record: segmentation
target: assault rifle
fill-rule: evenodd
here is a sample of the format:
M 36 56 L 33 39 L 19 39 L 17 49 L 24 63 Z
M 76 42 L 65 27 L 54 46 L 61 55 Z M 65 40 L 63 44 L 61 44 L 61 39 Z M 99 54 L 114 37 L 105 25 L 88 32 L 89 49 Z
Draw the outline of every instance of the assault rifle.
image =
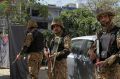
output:
M 13 61 L 12 64 L 13 64 L 18 60 L 20 55 L 21 55 L 21 52 L 20 52 Z M 25 55 L 23 58 L 24 59 L 26 59 Z
M 61 38 L 59 37 L 55 37 L 54 41 L 54 45 L 52 51 L 51 51 L 48 59 L 49 65 L 48 63 L 49 69 L 49 77 L 51 78 L 52 76 L 52 79 L 54 75 L 53 71 L 55 66 L 56 59 L 58 52 L 59 45 L 61 41 Z

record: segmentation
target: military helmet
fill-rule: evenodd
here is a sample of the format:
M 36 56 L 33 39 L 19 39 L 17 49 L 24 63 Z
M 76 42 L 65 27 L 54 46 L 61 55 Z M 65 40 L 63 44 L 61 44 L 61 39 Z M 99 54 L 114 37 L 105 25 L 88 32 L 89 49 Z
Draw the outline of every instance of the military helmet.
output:
M 104 6 L 97 8 L 96 12 L 97 16 L 97 20 L 99 21 L 100 16 L 104 14 L 107 14 L 109 16 L 115 16 L 115 12 L 112 7 L 111 7 L 107 5 L 105 6 Z
M 51 24 L 51 28 L 52 30 L 54 25 L 58 25 L 61 26 L 62 30 L 64 27 L 63 23 L 61 19 L 57 17 L 58 18 L 54 18 Z
M 36 27 L 34 28 L 38 27 L 37 22 L 33 20 L 29 20 L 27 26 L 27 28 L 29 28 Z

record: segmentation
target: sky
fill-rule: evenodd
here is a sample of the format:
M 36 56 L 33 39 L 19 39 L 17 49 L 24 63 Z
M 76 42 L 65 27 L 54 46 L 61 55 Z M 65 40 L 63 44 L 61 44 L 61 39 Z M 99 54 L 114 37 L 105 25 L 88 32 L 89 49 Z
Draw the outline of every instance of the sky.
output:
M 75 0 L 44 0 L 40 2 L 43 2 L 41 3 L 48 4 L 53 4 L 58 6 L 62 6 L 69 3 L 75 3 L 77 1 Z

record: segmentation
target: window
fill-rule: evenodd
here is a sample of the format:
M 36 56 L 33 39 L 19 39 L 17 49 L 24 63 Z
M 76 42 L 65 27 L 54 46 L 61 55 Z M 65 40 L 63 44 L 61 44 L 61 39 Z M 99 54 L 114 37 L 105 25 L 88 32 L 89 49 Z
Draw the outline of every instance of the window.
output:
M 87 55 L 87 52 L 90 47 L 93 43 L 94 41 L 83 39 L 76 39 L 78 40 L 73 40 L 72 43 L 72 52 L 74 53 L 83 54 Z
M 75 53 L 81 53 L 81 48 L 83 44 L 84 40 L 80 39 L 76 40 L 73 40 L 72 43 L 72 52 Z

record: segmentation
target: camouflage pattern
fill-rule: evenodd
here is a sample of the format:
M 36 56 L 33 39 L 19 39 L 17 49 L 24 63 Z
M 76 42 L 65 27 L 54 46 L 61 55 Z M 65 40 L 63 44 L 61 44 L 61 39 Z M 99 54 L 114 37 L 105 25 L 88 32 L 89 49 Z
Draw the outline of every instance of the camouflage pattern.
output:
M 105 5 L 103 6 L 101 6 L 97 8 L 96 12 L 97 16 L 97 20 L 99 21 L 100 16 L 106 14 L 109 16 L 115 16 L 115 11 L 114 10 L 111 6 Z
M 41 65 L 43 57 L 43 54 L 41 53 L 35 52 L 33 52 L 29 54 L 28 57 L 28 67 L 29 73 L 32 79 L 38 79 L 38 76 Z
M 51 24 L 51 30 L 53 27 L 53 25 L 58 24 L 56 25 L 60 25 L 63 29 L 64 27 L 62 20 L 59 18 L 54 18 Z
M 71 50 L 71 39 L 68 34 L 66 37 L 65 35 L 64 42 L 64 47 L 67 49 Z
M 38 27 L 36 22 L 33 20 L 29 20 L 27 26 L 27 32 L 24 40 L 23 47 L 20 54 L 21 55 L 25 56 L 28 55 L 28 65 L 29 75 L 30 75 L 32 79 L 38 79 L 38 75 L 42 60 L 43 60 L 43 52 L 42 52 L 44 45 L 44 38 L 43 34 L 39 31 L 40 30 L 36 28 Z
M 117 47 L 120 48 L 120 29 L 117 33 L 117 40 L 116 38 L 117 42 Z
M 66 59 L 62 59 L 61 61 L 56 61 L 54 71 L 54 78 L 52 79 L 68 79 L 67 76 L 67 64 Z
M 36 21 L 32 20 L 29 20 L 27 26 L 28 29 L 34 27 L 35 27 L 35 28 L 39 26 L 37 25 Z
M 97 70 L 97 68 L 95 68 L 95 79 L 109 79 L 109 75 L 111 73 L 107 70 L 111 70 L 105 67 L 101 68 L 103 67 L 99 68 L 100 71 Z
M 51 65 L 48 65 L 48 79 L 68 79 L 67 76 L 67 64 L 66 59 L 62 59 L 64 60 L 58 61 L 56 60 L 54 69 L 51 73 Z M 50 62 L 47 63 L 50 64 Z
M 115 63 L 116 59 L 117 61 L 118 55 L 117 54 L 115 55 L 111 55 L 109 58 L 105 59 L 104 65 L 106 65 L 104 67 L 100 67 L 98 72 L 97 68 L 95 68 L 95 79 L 120 79 L 120 64 L 119 63 Z
M 37 52 L 30 52 L 28 55 L 28 68 L 29 74 L 31 78 L 32 79 L 38 79 L 38 75 L 41 64 L 43 57 L 43 53 Z M 30 47 L 28 46 L 30 46 L 32 41 L 33 41 L 33 36 L 31 32 L 27 33 L 27 34 L 24 41 L 24 46 Z
M 114 74 L 113 74 L 114 76 L 112 76 L 112 74 L 111 75 L 112 77 L 111 77 L 112 79 L 120 79 L 120 64 L 117 64 L 114 66 L 114 72 L 113 72 Z M 112 77 L 113 77 L 113 78 Z
M 95 71 L 95 79 L 120 79 L 120 65 L 119 64 L 115 64 L 109 67 L 107 65 L 106 67 L 102 67 L 100 68 L 100 72 Z
M 58 61 L 58 60 L 55 61 L 55 65 L 53 70 L 51 73 L 50 69 L 51 71 L 51 65 L 49 65 L 53 62 L 52 58 L 49 62 L 48 60 L 48 73 L 49 79 L 68 79 L 67 76 L 67 65 L 66 58 L 62 58 L 62 59 Z M 64 48 L 66 48 L 62 50 L 70 50 L 71 46 L 71 41 L 70 37 L 66 35 L 64 38 Z M 58 57 L 59 55 L 63 55 L 68 52 L 60 51 L 62 52 L 57 52 L 59 53 L 53 55 L 56 55 Z
M 28 68 L 29 74 L 31 78 L 32 79 L 38 79 L 38 75 L 41 64 L 43 57 L 43 53 L 41 52 L 30 52 L 32 51 L 28 52 L 29 48 L 31 45 L 34 39 L 33 36 L 33 31 L 36 31 L 36 29 L 32 29 L 31 31 L 27 33 L 25 37 L 22 51 L 21 55 L 28 55 Z M 41 42 L 43 41 L 39 40 L 37 41 L 41 41 Z M 27 47 L 27 48 L 26 49 L 26 47 Z M 34 51 L 34 50 L 33 49 L 33 51 Z
M 29 33 L 27 33 L 27 34 L 24 41 L 24 46 L 30 47 L 28 46 L 30 46 L 32 41 L 33 41 L 33 36 L 31 32 Z

